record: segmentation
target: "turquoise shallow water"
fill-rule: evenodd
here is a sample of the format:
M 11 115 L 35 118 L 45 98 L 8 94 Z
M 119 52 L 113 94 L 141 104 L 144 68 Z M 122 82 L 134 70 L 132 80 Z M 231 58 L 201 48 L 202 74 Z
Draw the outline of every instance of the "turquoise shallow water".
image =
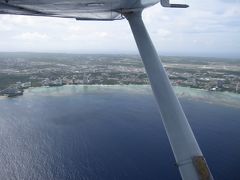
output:
M 0 174 L 3 179 L 103 179 L 116 179 L 180 179 L 178 171 L 174 164 L 174 160 L 161 120 L 156 104 L 149 86 L 132 86 L 73 86 L 32 88 L 25 91 L 24 95 L 16 98 L 0 98 L 0 105 Z M 215 179 L 240 179 L 238 162 L 240 158 L 240 114 L 239 95 L 228 93 L 221 93 L 178 87 L 174 87 L 184 109 L 198 141 L 211 169 Z
M 87 86 L 83 85 L 75 86 L 77 85 L 66 85 L 68 86 L 58 87 L 44 87 L 32 88 L 25 91 L 25 96 L 67 96 L 82 93 L 87 91 L 89 94 L 90 92 L 97 93 L 105 93 L 110 92 L 115 90 L 119 90 L 126 93 L 133 94 L 147 94 L 152 95 L 152 92 L 149 85 L 91 85 Z M 197 101 L 201 101 L 209 103 L 224 105 L 233 107 L 240 108 L 240 94 L 238 94 L 227 92 L 218 92 L 208 91 L 200 89 L 196 89 L 185 87 L 175 86 L 174 88 L 175 92 L 179 98 L 186 98 Z

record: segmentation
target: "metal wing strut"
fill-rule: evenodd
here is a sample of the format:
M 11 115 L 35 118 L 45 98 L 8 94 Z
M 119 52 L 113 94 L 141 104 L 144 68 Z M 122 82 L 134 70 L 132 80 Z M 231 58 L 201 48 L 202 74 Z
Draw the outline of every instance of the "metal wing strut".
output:
M 150 81 L 152 89 L 158 104 L 167 135 L 169 139 L 176 161 L 178 167 L 183 180 L 212 180 L 213 178 L 210 172 L 190 126 L 179 102 L 174 92 L 170 82 L 163 66 L 150 38 L 142 20 L 141 11 L 134 12 L 125 14 L 125 16 L 128 20 L 141 56 L 144 65 Z

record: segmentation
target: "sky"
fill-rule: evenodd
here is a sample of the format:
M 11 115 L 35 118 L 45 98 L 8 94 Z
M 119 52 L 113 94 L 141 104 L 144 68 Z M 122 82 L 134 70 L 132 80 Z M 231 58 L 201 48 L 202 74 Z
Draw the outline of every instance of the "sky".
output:
M 240 0 L 174 0 L 174 2 L 188 4 L 191 6 L 186 9 L 177 9 L 163 8 L 158 4 L 143 11 L 143 18 L 146 26 L 156 48 L 160 55 L 165 55 L 204 56 L 240 58 Z M 127 20 L 104 22 L 99 22 L 77 21 L 74 19 L 67 19 L 43 17 L 17 16 L 15 15 L 0 15 L 0 52 L 14 52 L 18 51 L 31 52 L 51 52 L 74 53 L 109 53 L 113 54 L 118 53 L 126 53 L 136 54 L 138 53 L 136 45 Z

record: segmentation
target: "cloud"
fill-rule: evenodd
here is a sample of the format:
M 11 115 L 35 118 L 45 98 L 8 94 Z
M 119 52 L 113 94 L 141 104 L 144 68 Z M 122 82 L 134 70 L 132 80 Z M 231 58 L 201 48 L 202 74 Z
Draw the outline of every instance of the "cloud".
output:
M 234 3 L 235 4 L 240 3 L 240 1 L 238 0 L 220 0 L 221 2 L 228 3 Z
M 36 41 L 49 39 L 49 36 L 47 34 L 43 34 L 38 32 L 26 32 L 15 36 L 13 36 L 13 39 L 17 40 L 30 41 Z
M 228 18 L 240 18 L 240 4 L 237 6 L 236 6 L 226 9 L 223 14 L 223 17 Z
M 32 26 L 36 25 L 34 18 L 29 16 L 24 16 L 8 15 L 1 15 L 0 18 L 0 24 L 5 24 L 13 26 Z
M 168 30 L 164 29 L 158 29 L 156 33 L 159 37 L 165 38 L 170 36 L 171 34 L 172 33 Z
M 0 26 L 0 32 L 3 31 L 1 32 L 6 31 L 11 31 L 12 29 L 13 28 L 8 25 L 4 24 L 1 23 Z
M 155 45 L 160 52 L 184 52 L 188 55 L 197 52 L 217 54 L 219 51 L 224 52 L 238 52 L 240 48 L 240 5 L 239 0 L 196 0 L 192 1 L 188 0 L 176 0 L 177 3 L 186 3 L 191 6 L 186 9 L 174 9 L 161 7 L 159 3 L 152 7 L 145 10 L 143 14 L 143 18 L 150 35 L 153 40 Z M 32 51 L 40 50 L 43 51 L 58 51 L 67 52 L 73 50 L 77 52 L 99 52 L 103 51 L 114 52 L 127 52 L 131 51 L 137 53 L 137 48 L 127 20 L 108 22 L 100 22 L 76 21 L 72 19 L 51 18 L 41 17 L 15 16 L 9 15 L 0 15 L 0 50 L 11 51 L 17 50 Z M 29 44 L 35 44 L 31 47 Z M 22 45 L 26 42 L 26 46 Z

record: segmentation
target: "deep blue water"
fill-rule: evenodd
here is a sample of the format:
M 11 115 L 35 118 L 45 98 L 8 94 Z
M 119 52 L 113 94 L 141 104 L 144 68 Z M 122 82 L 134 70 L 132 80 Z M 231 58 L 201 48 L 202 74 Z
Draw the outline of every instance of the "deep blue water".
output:
M 24 96 L 10 99 L 0 99 L 0 179 L 47 179 L 112 180 L 118 179 L 131 180 L 164 180 L 181 179 L 178 170 L 174 163 L 175 161 L 155 102 L 150 89 L 145 87 L 93 87 L 74 87 L 46 88 L 37 88 L 26 92 Z M 193 99 L 181 98 L 181 102 L 201 148 L 207 160 L 209 166 L 215 179 L 224 180 L 240 180 L 240 107 L 230 107 L 223 105 L 211 104 Z

